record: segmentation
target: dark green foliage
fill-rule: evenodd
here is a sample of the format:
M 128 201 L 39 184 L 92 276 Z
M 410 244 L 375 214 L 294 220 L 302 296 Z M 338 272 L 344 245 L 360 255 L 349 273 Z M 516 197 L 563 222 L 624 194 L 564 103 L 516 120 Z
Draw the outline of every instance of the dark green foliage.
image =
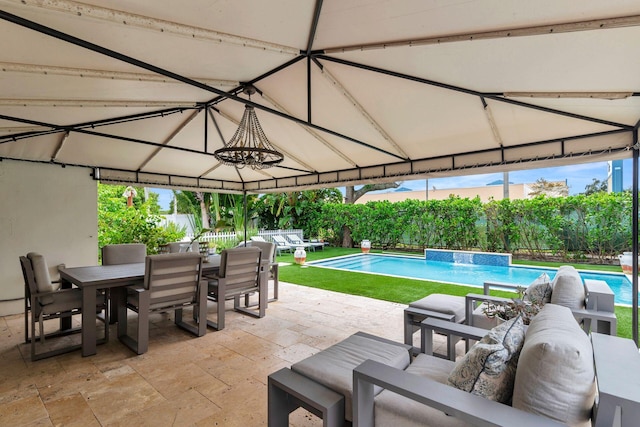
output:
M 314 212 L 315 226 L 305 222 L 306 229 L 319 228 L 325 230 L 333 244 L 340 245 L 343 227 L 349 227 L 356 246 L 362 239 L 369 239 L 376 248 L 422 248 L 477 249 L 487 251 L 517 253 L 525 255 L 531 259 L 543 259 L 551 257 L 564 260 L 591 260 L 604 263 L 613 260 L 620 253 L 631 248 L 631 193 L 598 193 L 587 196 L 551 197 L 543 195 L 530 199 L 492 201 L 484 204 L 478 199 L 464 199 L 457 197 L 428 201 L 408 200 L 392 203 L 386 201 L 352 205 L 325 203 Z M 293 228 L 300 224 L 292 223 Z

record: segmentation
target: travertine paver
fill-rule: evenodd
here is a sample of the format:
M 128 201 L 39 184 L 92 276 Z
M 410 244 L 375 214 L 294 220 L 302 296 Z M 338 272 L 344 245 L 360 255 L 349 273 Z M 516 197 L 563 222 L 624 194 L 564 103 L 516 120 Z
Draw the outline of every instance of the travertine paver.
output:
M 119 343 L 113 325 L 110 343 L 99 346 L 97 355 L 83 358 L 79 351 L 36 362 L 29 361 L 29 347 L 23 344 L 24 324 L 22 314 L 0 318 L 0 425 L 41 425 L 116 426 L 120 425 L 187 426 L 266 426 L 268 374 L 317 352 L 359 330 L 401 342 L 403 338 L 402 322 L 404 305 L 299 286 L 280 282 L 280 301 L 270 303 L 265 318 L 257 319 L 235 313 L 227 306 L 226 328 L 222 331 L 209 330 L 206 336 L 197 338 L 174 326 L 172 314 L 153 314 L 148 353 L 138 356 Z M 301 427 L 322 425 L 321 421 L 303 410 L 297 410 L 290 416 L 291 425 Z M 444 340 L 440 339 L 435 350 L 444 349 Z

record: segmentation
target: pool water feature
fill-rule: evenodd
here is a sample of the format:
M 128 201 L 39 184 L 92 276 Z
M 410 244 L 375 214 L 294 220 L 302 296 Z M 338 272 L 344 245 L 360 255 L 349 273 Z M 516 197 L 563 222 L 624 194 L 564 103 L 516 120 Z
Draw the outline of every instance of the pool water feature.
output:
M 527 286 L 545 271 L 553 279 L 557 270 L 552 268 L 517 266 L 510 265 L 509 267 L 481 264 L 470 264 L 458 262 L 447 262 L 426 260 L 425 258 L 399 255 L 359 254 L 308 262 L 310 266 L 415 279 L 435 281 L 445 283 L 483 287 L 485 281 L 503 282 Z M 624 274 L 584 271 L 579 271 L 582 279 L 605 280 L 614 293 L 616 304 L 631 305 L 632 301 L 631 283 Z

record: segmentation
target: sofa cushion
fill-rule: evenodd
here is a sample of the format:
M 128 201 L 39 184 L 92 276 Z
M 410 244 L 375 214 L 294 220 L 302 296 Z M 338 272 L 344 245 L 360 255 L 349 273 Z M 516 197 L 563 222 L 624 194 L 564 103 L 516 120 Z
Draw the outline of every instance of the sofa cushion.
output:
M 491 330 L 458 361 L 448 378 L 448 384 L 465 391 L 502 403 L 507 403 L 511 400 L 518 357 L 524 341 L 524 324 L 522 318 L 518 316 L 497 326 Z
M 429 406 L 421 404 L 415 401 L 385 389 L 375 399 L 374 413 L 376 425 L 400 427 L 405 426 L 423 426 L 456 427 L 470 425 L 457 418 L 447 415 L 441 411 Z M 445 359 L 419 354 L 406 370 L 406 372 L 446 384 L 448 376 L 454 366 L 454 362 Z
M 532 321 L 526 333 L 524 345 L 520 355 L 515 381 L 512 405 L 517 408 L 553 419 L 574 426 L 589 426 L 591 411 L 595 396 L 595 387 L 592 348 L 588 337 L 581 329 L 568 308 L 553 304 L 546 304 Z
M 525 290 L 523 297 L 523 301 L 544 304 L 549 303 L 551 300 L 552 292 L 551 281 L 547 273 L 542 273 L 539 277 L 534 280 Z
M 355 334 L 342 341 L 318 353 L 292 365 L 291 369 L 316 381 L 345 396 L 345 418 L 352 421 L 352 389 L 353 369 L 368 359 L 374 360 L 396 368 L 404 370 L 410 363 L 408 350 L 403 345 L 398 345 Z M 377 387 L 377 394 L 381 389 Z
M 459 324 L 465 320 L 465 297 L 440 294 L 431 294 L 419 300 L 410 303 L 408 307 L 412 307 L 446 314 L 451 314 L 455 316 L 454 321 Z
M 558 271 L 551 284 L 552 288 L 551 303 L 564 306 L 573 309 L 582 309 L 585 305 L 585 291 L 582 279 L 576 269 L 571 266 L 561 266 Z

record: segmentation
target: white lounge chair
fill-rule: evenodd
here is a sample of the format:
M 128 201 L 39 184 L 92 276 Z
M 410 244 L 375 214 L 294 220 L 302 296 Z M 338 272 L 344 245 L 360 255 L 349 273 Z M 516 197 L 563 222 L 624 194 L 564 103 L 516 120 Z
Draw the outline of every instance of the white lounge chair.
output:
M 317 247 L 324 247 L 324 243 L 319 243 L 305 242 L 298 236 L 294 234 L 289 234 L 285 236 L 286 238 L 292 246 L 296 247 L 301 246 L 305 248 L 306 249 L 310 249 L 313 251 L 315 251 Z
M 276 245 L 276 250 L 279 255 L 282 251 L 286 251 L 291 252 L 293 251 L 293 247 L 289 245 L 289 244 L 284 238 L 284 237 L 277 235 L 273 235 L 275 236 L 272 236 L 273 241 Z

